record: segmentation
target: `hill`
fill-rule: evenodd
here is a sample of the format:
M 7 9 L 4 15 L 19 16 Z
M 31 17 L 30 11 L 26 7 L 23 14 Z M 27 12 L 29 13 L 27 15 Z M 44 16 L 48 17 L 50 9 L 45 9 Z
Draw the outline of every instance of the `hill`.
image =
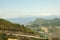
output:
M 60 26 L 60 19 L 57 18 L 53 19 L 45 19 L 39 18 L 41 19 L 37 18 L 36 20 L 31 23 L 32 28 L 34 25 L 37 26 Z
M 31 22 L 35 20 L 37 18 L 35 17 L 20 17 L 16 18 L 8 18 L 6 19 L 14 23 L 24 24 L 26 24 L 24 25 L 29 24 L 29 22 Z
M 46 36 L 50 35 L 50 33 L 52 33 L 56 31 L 58 26 L 59 29 L 60 27 L 60 18 L 48 19 L 38 18 L 29 25 L 30 27 L 31 28 L 39 33 L 41 33 L 39 34 L 43 36 L 44 37 L 48 37 Z M 47 35 L 47 33 L 48 33 L 48 34 Z
M 25 27 L 22 23 L 22 25 L 10 22 L 8 20 L 0 19 L 0 30 L 5 31 L 3 32 L 7 32 L 11 31 L 12 33 L 15 32 L 20 32 L 22 34 L 28 34 L 31 35 L 29 34 L 36 35 L 37 35 L 37 33 L 29 28 Z
M 8 20 L 14 23 L 16 23 L 28 25 L 29 23 L 34 21 L 37 17 L 36 16 L 33 16 L 29 17 L 23 17 L 11 18 L 5 18 Z M 38 18 L 49 19 L 60 18 L 60 16 L 48 16 L 50 17 L 46 16 L 38 16 Z

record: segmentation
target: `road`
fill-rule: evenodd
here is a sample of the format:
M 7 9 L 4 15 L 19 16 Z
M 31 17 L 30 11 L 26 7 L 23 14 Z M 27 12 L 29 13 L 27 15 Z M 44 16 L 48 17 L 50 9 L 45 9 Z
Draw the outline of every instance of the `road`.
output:
M 40 37 L 36 36 L 29 35 L 17 34 L 11 34 L 15 36 L 26 37 L 36 38 L 40 39 Z M 7 35 L 9 35 L 8 33 Z
M 29 35 L 25 35 L 15 34 L 11 34 L 17 36 L 28 37 L 36 38 L 40 38 L 40 37 Z

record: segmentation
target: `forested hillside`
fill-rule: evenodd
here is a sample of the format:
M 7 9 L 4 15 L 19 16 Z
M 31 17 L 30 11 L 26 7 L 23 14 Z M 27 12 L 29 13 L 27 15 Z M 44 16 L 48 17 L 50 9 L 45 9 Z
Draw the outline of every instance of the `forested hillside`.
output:
M 60 26 L 60 19 L 57 18 L 53 19 L 47 19 L 37 18 L 36 20 L 32 22 L 30 26 L 33 27 L 44 26 Z
M 39 34 L 43 37 L 48 37 L 46 36 L 50 35 L 50 33 L 52 33 L 56 31 L 58 27 L 59 29 L 60 27 L 60 19 L 59 18 L 49 19 L 38 18 L 29 25 L 30 27 L 31 28 L 39 33 L 41 33 Z M 48 34 L 47 35 L 47 33 L 48 33 Z M 57 34 L 56 33 L 56 35 L 57 35 Z
M 29 28 L 25 27 L 22 23 L 22 25 L 10 22 L 8 20 L 0 19 L 0 30 L 4 30 L 5 31 L 6 30 L 14 32 L 20 32 L 26 34 L 38 35 L 37 34 L 37 33 Z

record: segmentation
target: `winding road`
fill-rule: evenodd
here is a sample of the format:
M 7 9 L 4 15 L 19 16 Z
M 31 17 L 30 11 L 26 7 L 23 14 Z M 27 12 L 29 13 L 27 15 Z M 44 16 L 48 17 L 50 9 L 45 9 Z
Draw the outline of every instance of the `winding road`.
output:
M 17 36 L 21 37 L 25 37 L 36 38 L 40 39 L 40 37 L 38 36 L 27 35 L 19 34 L 11 34 L 14 36 L 19 37 Z M 10 35 L 8 32 L 7 35 Z

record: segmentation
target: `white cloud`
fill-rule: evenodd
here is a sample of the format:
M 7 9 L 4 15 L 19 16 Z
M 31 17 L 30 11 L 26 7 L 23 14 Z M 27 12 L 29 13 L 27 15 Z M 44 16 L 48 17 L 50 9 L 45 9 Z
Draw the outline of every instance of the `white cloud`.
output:
M 27 9 L 29 8 L 25 9 L 27 8 L 23 9 L 18 8 L 16 9 L 6 9 L 4 10 L 0 9 L 0 17 L 2 18 L 6 18 L 19 17 L 23 17 L 36 16 L 51 16 L 55 15 L 56 16 L 60 16 L 60 9 Z

